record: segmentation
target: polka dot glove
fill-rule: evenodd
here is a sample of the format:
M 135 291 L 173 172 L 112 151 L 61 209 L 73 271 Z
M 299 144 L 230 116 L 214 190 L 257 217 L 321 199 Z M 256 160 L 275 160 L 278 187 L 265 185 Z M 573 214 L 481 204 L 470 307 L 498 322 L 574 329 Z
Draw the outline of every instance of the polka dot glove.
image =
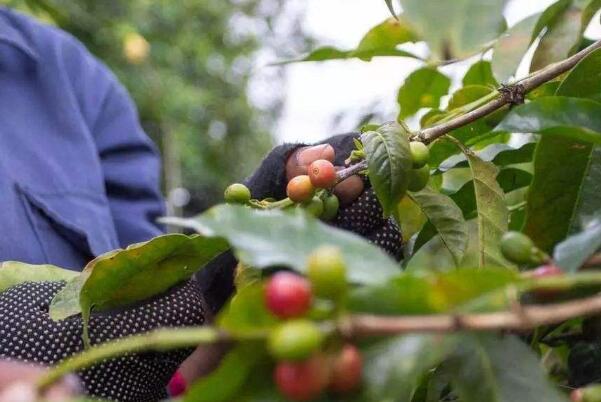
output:
M 253 175 L 244 182 L 250 188 L 253 198 L 261 199 L 272 197 L 276 199 L 286 198 L 286 186 L 292 170 L 296 174 L 303 174 L 303 170 L 312 160 L 325 158 L 331 160 L 335 166 L 344 166 L 344 162 L 354 148 L 353 139 L 360 137 L 356 132 L 332 137 L 321 143 L 324 147 L 314 147 L 309 151 L 310 155 L 303 155 L 302 150 L 310 148 L 303 144 L 286 144 L 276 147 L 263 161 L 261 165 Z M 398 261 L 402 258 L 402 236 L 396 224 L 392 219 L 384 218 L 382 209 L 367 179 L 353 176 L 338 185 L 334 190 L 341 200 L 342 205 L 336 218 L 328 224 L 357 233 L 382 248 Z M 237 262 L 231 253 L 225 253 L 198 274 L 199 282 L 209 306 L 213 312 L 217 312 L 233 292 L 233 272 Z
M 51 282 L 33 283 L 29 282 L 11 288 L 0 294 L 0 358 L 21 360 L 42 365 L 52 365 L 83 349 L 81 316 L 74 316 L 62 321 L 54 322 L 49 318 L 48 307 L 55 293 L 64 286 L 64 282 Z M 193 349 L 165 352 L 132 353 L 100 363 L 78 373 L 86 393 L 105 399 L 120 401 L 156 401 L 166 398 L 166 385 L 177 368 Z M 139 304 L 117 311 L 93 313 L 89 324 L 90 340 L 93 345 L 129 335 L 148 331 L 160 327 L 179 327 L 199 325 L 204 322 L 206 310 L 195 281 L 189 281 L 171 289 L 165 293 Z

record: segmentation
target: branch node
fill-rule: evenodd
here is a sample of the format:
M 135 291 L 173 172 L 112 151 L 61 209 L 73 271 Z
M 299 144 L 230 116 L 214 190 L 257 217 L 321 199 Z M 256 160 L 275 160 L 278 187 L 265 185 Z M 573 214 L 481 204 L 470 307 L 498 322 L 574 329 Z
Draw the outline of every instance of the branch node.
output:
M 515 105 L 523 104 L 525 100 L 525 96 L 526 92 L 525 88 L 522 84 L 518 84 L 510 85 L 501 84 L 501 86 L 498 90 L 501 94 L 504 101 L 512 106 Z

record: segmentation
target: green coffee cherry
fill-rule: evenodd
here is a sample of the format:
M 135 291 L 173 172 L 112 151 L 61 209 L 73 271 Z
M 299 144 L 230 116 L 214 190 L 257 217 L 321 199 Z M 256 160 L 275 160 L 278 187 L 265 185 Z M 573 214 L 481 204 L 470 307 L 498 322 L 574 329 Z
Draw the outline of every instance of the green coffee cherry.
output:
M 325 221 L 330 221 L 336 217 L 339 209 L 339 201 L 338 197 L 332 194 L 326 198 L 323 202 L 324 210 L 320 218 Z
M 243 204 L 248 202 L 251 198 L 251 193 L 249 189 L 244 185 L 239 183 L 235 183 L 227 187 L 224 193 L 224 198 L 227 203 L 238 203 Z
M 345 294 L 347 290 L 346 271 L 346 266 L 341 252 L 339 248 L 331 246 L 322 246 L 313 252 L 307 259 L 306 273 L 311 285 L 314 294 L 319 297 L 328 299 L 337 300 Z
M 425 188 L 429 180 L 430 176 L 430 169 L 427 164 L 418 169 L 412 169 L 409 171 L 409 175 L 408 190 L 414 192 L 420 191 Z
M 429 162 L 429 150 L 427 146 L 423 143 L 418 141 L 414 141 L 409 143 L 413 164 L 413 168 L 418 169 L 422 167 Z
M 318 197 L 314 196 L 309 202 L 302 204 L 302 206 L 305 210 L 308 213 L 317 218 L 318 218 L 323 214 L 324 210 L 324 204 L 322 200 Z
M 523 233 L 515 231 L 509 231 L 502 236 L 500 246 L 501 252 L 506 259 L 517 264 L 528 264 L 533 262 L 537 250 L 531 239 Z
M 310 321 L 305 319 L 299 319 L 284 322 L 273 330 L 268 339 L 268 348 L 273 357 L 278 360 L 294 361 L 306 359 L 316 351 L 322 344 L 324 337 L 317 325 Z

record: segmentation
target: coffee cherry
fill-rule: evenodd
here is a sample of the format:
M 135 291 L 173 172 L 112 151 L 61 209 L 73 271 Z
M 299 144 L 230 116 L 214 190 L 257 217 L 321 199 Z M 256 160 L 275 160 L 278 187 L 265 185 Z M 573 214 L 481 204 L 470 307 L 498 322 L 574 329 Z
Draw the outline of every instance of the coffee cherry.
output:
M 303 208 L 304 208 L 306 212 L 317 218 L 318 218 L 323 214 L 324 210 L 324 204 L 322 200 L 318 197 L 314 197 L 307 203 L 303 204 Z
M 548 264 L 537 268 L 529 273 L 530 278 L 543 278 L 563 275 L 564 273 L 560 268 L 552 264 Z M 534 290 L 534 294 L 536 298 L 542 301 L 547 301 L 557 297 L 561 292 L 561 290 L 556 288 L 550 287 L 542 287 Z
M 249 189 L 244 184 L 236 183 L 227 187 L 224 193 L 224 198 L 227 203 L 238 203 L 243 204 L 248 202 L 251 198 L 251 193 Z
M 311 303 L 312 296 L 310 284 L 305 278 L 289 272 L 278 272 L 268 280 L 265 290 L 265 303 L 269 311 L 278 317 L 283 319 L 302 316 L 309 310 Z
M 335 358 L 332 364 L 330 378 L 329 389 L 340 394 L 348 393 L 356 389 L 361 383 L 363 360 L 359 350 L 354 345 L 346 344 Z
M 429 154 L 429 150 L 427 146 L 423 143 L 418 141 L 413 141 L 409 143 L 413 164 L 413 168 L 418 169 L 422 167 L 428 163 L 430 155 Z
M 271 354 L 276 360 L 295 361 L 306 359 L 320 347 L 323 341 L 324 336 L 318 327 L 311 321 L 304 319 L 297 319 L 282 323 L 271 332 L 268 341 L 268 347 Z
M 570 395 L 571 402 L 601 402 L 601 385 L 597 384 L 592 384 L 583 388 L 579 388 L 572 391 Z
M 274 373 L 274 381 L 280 393 L 290 400 L 297 401 L 308 401 L 316 398 L 321 394 L 327 384 L 328 375 L 327 370 L 327 365 L 323 357 L 318 355 L 300 362 L 281 362 L 277 364 Z
M 340 204 L 338 197 L 332 194 L 326 198 L 323 202 L 324 206 L 324 210 L 320 218 L 325 221 L 329 221 L 333 219 L 337 216 Z
M 508 231 L 502 237 L 500 246 L 501 252 L 506 259 L 517 264 L 527 264 L 531 262 L 533 258 L 534 250 L 536 250 L 535 246 L 531 239 L 525 234 L 515 231 Z
M 570 394 L 570 400 L 573 402 L 583 402 L 584 398 L 582 389 L 578 388 L 573 390 L 572 390 Z
M 421 191 L 427 184 L 429 180 L 430 176 L 430 169 L 427 164 L 417 169 L 411 169 L 409 172 L 408 190 L 414 192 Z
M 330 162 L 324 159 L 320 159 L 313 162 L 309 165 L 308 170 L 308 174 L 312 183 L 314 187 L 328 189 L 334 186 L 336 182 L 336 171 L 334 165 Z
M 347 291 L 346 272 L 346 266 L 341 252 L 339 248 L 331 246 L 322 246 L 310 254 L 307 260 L 306 271 L 309 280 L 314 293 L 319 297 L 337 300 Z
M 313 196 L 315 192 L 315 189 L 308 175 L 301 175 L 293 178 L 288 182 L 286 191 L 288 196 L 292 201 L 297 202 L 305 202 L 310 200 Z

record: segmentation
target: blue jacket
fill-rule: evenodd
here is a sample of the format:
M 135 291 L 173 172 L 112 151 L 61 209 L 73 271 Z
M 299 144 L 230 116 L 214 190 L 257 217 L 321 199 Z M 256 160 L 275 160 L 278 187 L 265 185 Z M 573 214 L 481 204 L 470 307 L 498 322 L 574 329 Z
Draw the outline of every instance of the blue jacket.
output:
M 140 126 L 136 110 L 125 90 L 105 66 L 96 59 L 77 41 L 66 33 L 0 7 L 0 260 L 16 260 L 31 263 L 49 263 L 79 271 L 93 257 L 109 250 L 149 239 L 162 231 L 154 220 L 164 212 L 159 187 L 159 161 L 155 148 Z

